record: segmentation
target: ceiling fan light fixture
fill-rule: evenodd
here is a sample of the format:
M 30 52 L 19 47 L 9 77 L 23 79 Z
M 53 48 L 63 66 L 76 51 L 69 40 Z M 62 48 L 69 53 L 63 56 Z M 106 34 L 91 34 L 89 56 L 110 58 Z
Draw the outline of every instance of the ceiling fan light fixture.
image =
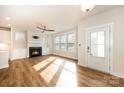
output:
M 88 12 L 92 10 L 95 6 L 96 5 L 81 5 L 81 10 L 84 12 Z
M 46 32 L 44 31 L 54 32 L 56 30 L 46 29 L 46 26 L 41 27 L 43 26 L 38 26 L 35 28 L 42 30 L 42 33 Z

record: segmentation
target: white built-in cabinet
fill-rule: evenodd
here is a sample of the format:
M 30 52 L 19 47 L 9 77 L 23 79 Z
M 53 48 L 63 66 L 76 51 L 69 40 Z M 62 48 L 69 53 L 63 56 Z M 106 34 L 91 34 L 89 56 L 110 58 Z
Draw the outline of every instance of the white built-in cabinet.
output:
M 5 43 L 9 44 L 11 41 L 11 36 L 10 38 L 11 34 L 10 31 L 8 31 L 0 30 L 0 43 Z
M 7 67 L 8 67 L 9 53 L 10 49 L 11 37 L 11 31 L 1 30 L 0 31 L 0 69 Z
M 5 68 L 9 66 L 8 63 L 9 55 L 9 51 L 0 51 L 0 69 Z

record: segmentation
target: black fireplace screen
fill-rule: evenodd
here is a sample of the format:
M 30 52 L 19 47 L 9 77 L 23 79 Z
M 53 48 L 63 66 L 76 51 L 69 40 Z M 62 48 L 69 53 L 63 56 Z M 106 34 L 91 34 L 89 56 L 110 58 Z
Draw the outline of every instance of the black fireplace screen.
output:
M 31 57 L 42 56 L 42 47 L 29 47 L 29 57 Z

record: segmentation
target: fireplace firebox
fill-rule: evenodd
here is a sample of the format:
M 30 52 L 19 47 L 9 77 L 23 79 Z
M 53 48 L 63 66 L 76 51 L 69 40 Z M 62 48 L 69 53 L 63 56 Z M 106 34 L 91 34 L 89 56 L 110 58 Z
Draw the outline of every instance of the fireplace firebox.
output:
M 29 47 L 29 57 L 31 57 L 42 56 L 42 47 Z

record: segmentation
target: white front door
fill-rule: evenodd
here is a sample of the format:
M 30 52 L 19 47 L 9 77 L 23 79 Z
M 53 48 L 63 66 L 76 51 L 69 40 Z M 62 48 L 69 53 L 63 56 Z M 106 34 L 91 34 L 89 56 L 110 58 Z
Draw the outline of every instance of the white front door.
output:
M 109 62 L 110 64 L 109 60 L 109 56 L 110 52 L 109 54 L 110 50 L 109 52 L 110 44 L 109 45 L 110 41 L 110 33 L 109 28 L 108 26 L 104 26 L 102 27 L 98 27 L 90 29 L 88 29 L 87 40 L 87 59 L 88 57 L 87 62 L 88 60 L 87 64 L 89 68 L 91 68 L 105 72 L 109 72 L 109 64 L 110 66 Z

